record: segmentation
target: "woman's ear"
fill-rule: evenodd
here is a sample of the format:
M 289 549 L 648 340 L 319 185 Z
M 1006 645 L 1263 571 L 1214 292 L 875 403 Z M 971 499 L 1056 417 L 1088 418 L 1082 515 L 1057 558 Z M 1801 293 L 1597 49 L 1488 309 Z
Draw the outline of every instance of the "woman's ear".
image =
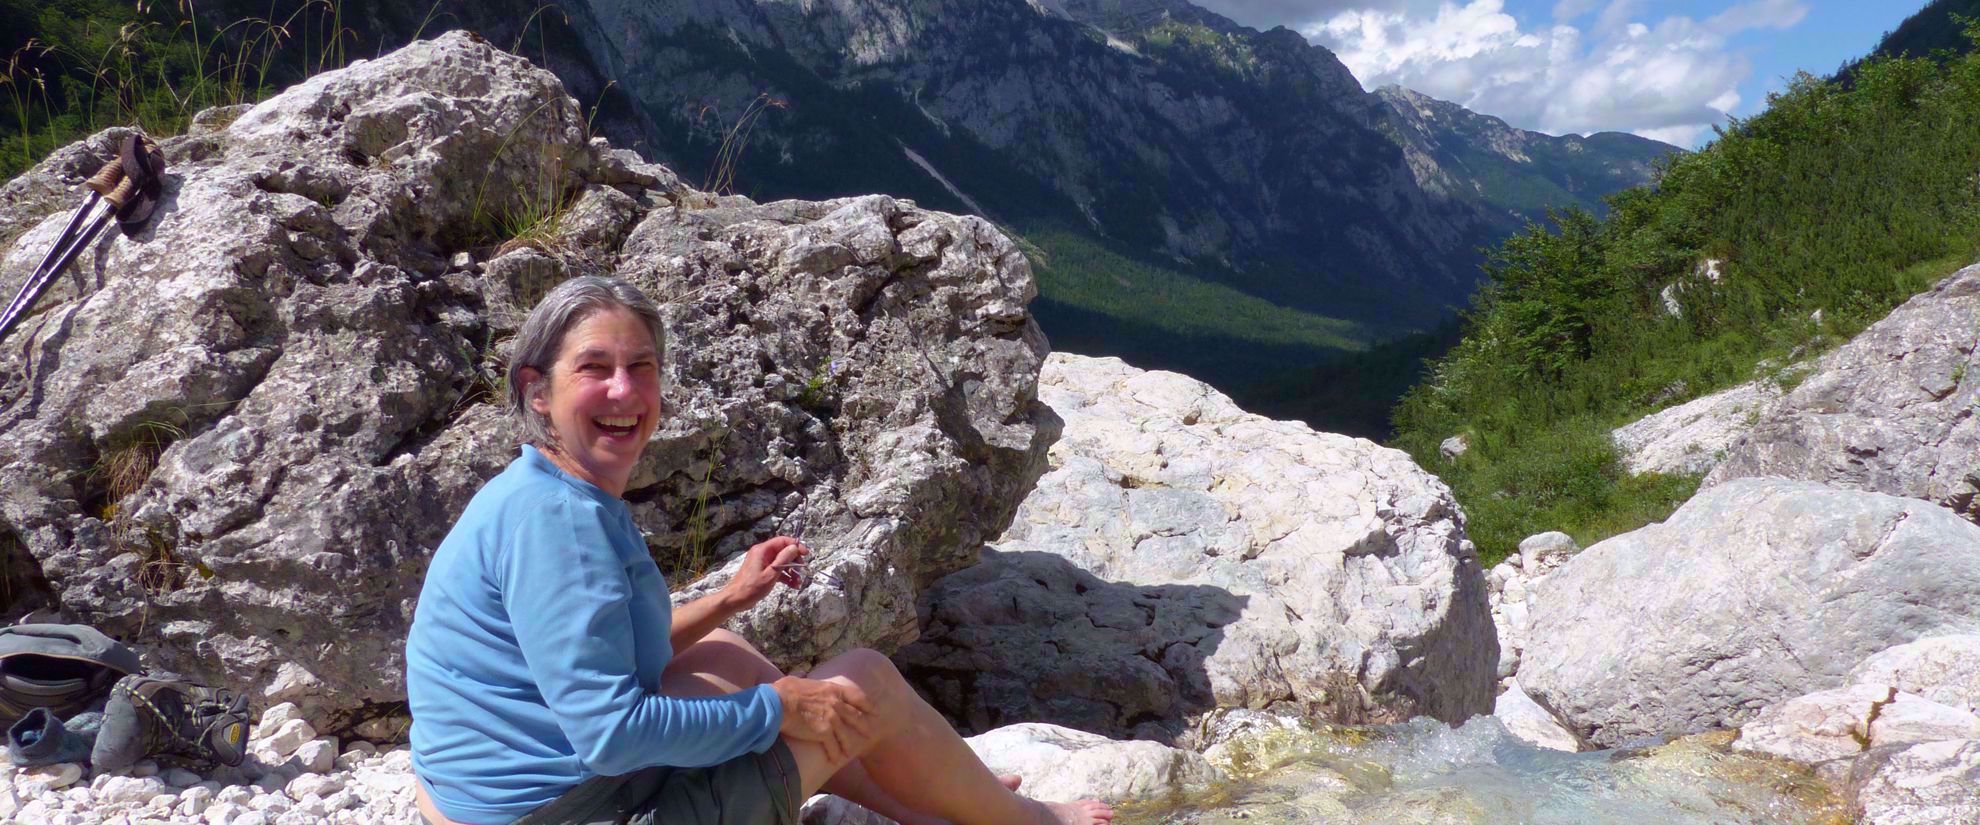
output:
M 548 407 L 539 390 L 539 382 L 545 378 L 543 372 L 534 367 L 528 366 L 522 366 L 518 372 L 521 385 L 521 395 L 528 407 L 539 414 L 548 415 Z

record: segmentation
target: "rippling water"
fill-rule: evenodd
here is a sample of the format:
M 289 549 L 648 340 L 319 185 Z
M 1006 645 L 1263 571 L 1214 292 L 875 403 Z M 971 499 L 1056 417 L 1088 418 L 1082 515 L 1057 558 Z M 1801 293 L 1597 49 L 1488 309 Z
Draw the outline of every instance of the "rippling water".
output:
M 1226 746 L 1215 758 L 1236 777 L 1232 783 L 1196 797 L 1123 812 L 1122 825 L 1182 825 L 1330 823 L 1601 825 L 1840 825 L 1850 822 L 1836 797 L 1805 768 L 1728 750 L 1731 734 L 1706 734 L 1652 747 L 1571 754 L 1535 747 L 1511 736 L 1497 720 L 1482 716 L 1456 729 L 1426 719 L 1376 730 L 1330 730 L 1253 735 Z

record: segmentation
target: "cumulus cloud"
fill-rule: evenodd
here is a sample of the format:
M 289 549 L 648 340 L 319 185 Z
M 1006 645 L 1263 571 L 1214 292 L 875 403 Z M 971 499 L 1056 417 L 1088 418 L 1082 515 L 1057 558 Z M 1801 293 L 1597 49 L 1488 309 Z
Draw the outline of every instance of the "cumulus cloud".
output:
M 1736 86 L 1752 72 L 1749 61 L 1728 46 L 1728 39 L 1744 30 L 1793 27 L 1808 13 L 1803 0 L 1744 0 L 1703 21 L 1676 15 L 1648 21 L 1643 0 L 1557 0 L 1551 26 L 1526 26 L 1505 11 L 1503 0 L 1447 0 L 1430 9 L 1411 8 L 1408 0 L 1379 5 L 1366 0 L 1298 27 L 1312 40 L 1332 48 L 1368 88 L 1395 83 L 1502 118 L 1515 125 L 1556 134 L 1617 130 L 1689 146 L 1741 102 Z

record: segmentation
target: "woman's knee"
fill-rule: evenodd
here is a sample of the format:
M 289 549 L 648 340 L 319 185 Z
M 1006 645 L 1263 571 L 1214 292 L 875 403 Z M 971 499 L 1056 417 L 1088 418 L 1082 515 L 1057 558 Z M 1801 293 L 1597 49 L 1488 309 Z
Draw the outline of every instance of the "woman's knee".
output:
M 840 677 L 850 681 L 864 692 L 878 713 L 898 709 L 901 703 L 915 698 L 914 693 L 891 660 L 883 654 L 869 648 L 858 648 L 833 658 L 812 672 L 818 678 Z

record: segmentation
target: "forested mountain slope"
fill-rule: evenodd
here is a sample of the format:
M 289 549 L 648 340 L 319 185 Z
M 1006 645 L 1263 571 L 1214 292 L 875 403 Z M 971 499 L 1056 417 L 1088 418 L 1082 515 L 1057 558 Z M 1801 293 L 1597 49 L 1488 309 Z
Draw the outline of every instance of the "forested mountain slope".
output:
M 1471 532 L 1489 557 L 1507 552 L 1522 536 L 1565 528 L 1584 543 L 1661 517 L 1696 488 L 1696 477 L 1629 476 L 1617 462 L 1608 431 L 1637 416 L 1781 369 L 1845 339 L 1980 254 L 1980 192 L 1972 185 L 1980 156 L 1980 56 L 1969 53 L 1941 63 L 1928 58 L 1873 58 L 1856 69 L 1850 85 L 1804 76 L 1757 117 L 1734 122 L 1707 149 L 1675 159 L 1656 186 L 1615 195 L 1607 218 L 1570 209 L 1492 249 L 1487 266 L 1491 281 L 1468 313 L 1463 340 L 1396 409 L 1397 442 L 1451 481 L 1471 517 Z M 1471 450 L 1449 462 L 1437 455 L 1440 441 L 1464 434 Z

